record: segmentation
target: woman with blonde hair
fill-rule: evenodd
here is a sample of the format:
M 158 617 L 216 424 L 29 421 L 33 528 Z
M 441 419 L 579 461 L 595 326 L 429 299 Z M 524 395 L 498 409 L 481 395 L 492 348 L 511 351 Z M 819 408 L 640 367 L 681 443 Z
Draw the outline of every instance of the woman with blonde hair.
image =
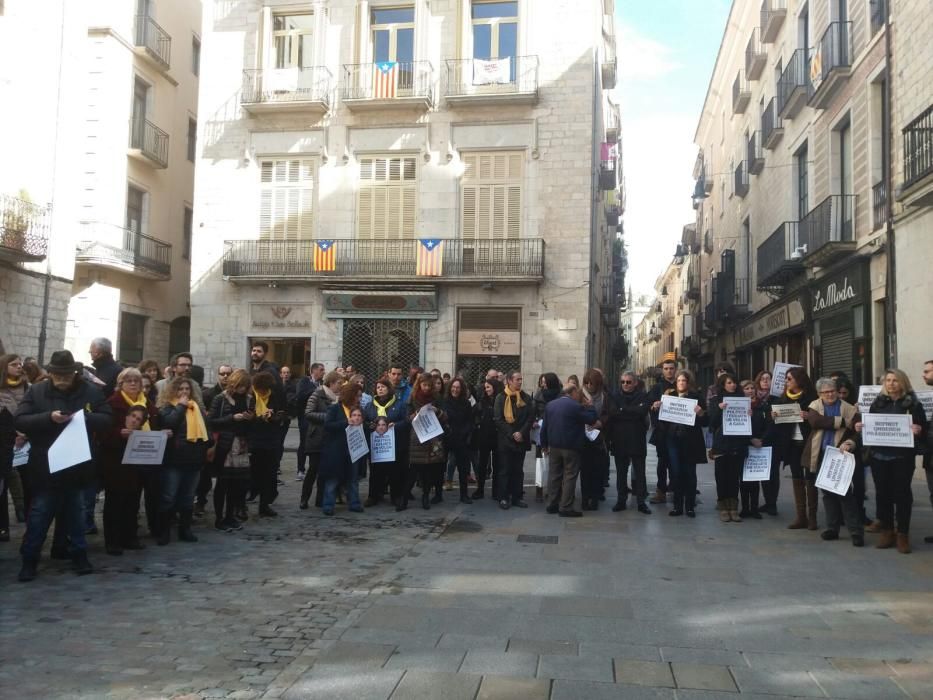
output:
M 245 369 L 237 369 L 231 373 L 225 389 L 214 397 L 209 412 L 209 422 L 211 429 L 217 431 L 217 446 L 214 457 L 213 469 L 217 478 L 213 497 L 215 517 L 215 529 L 230 532 L 242 528 L 239 516 L 243 516 L 245 509 L 245 495 L 250 476 L 249 446 L 248 437 L 255 414 L 250 410 L 248 395 L 251 388 L 251 378 Z
M 13 428 L 13 421 L 17 408 L 24 397 L 29 385 L 24 369 L 24 364 L 20 356 L 13 354 L 0 355 L 0 479 L 3 483 L 0 492 L 0 541 L 9 541 L 9 522 L 7 493 L 8 489 L 14 502 L 15 514 L 18 522 L 25 522 L 24 494 L 19 472 L 13 466 L 13 450 L 24 445 L 26 439 Z
M 869 461 L 875 485 L 877 517 L 881 524 L 881 537 L 876 547 L 884 549 L 896 546 L 898 551 L 905 554 L 910 553 L 909 532 L 913 500 L 911 484 L 916 467 L 916 457 L 919 445 L 923 444 L 928 425 L 924 408 L 912 389 L 910 381 L 903 371 L 891 368 L 885 371 L 880 392 L 870 407 L 870 414 L 911 415 L 911 428 L 914 438 L 914 448 L 870 447 Z M 863 423 L 859 422 L 854 426 L 857 433 L 862 431 Z M 897 528 L 895 532 L 895 517 Z

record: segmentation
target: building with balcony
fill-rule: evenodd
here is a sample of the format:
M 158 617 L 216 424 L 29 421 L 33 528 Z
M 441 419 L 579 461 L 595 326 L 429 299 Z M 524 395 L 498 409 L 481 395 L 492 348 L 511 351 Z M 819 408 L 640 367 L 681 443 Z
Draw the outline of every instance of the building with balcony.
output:
M 692 342 L 693 368 L 709 380 L 713 364 L 729 358 L 744 379 L 780 361 L 801 364 L 815 375 L 841 369 L 857 382 L 869 382 L 891 359 L 885 331 L 890 313 L 885 250 L 873 201 L 882 197 L 877 186 L 891 162 L 885 136 L 890 117 L 884 22 L 878 23 L 876 3 L 835 0 L 827 4 L 789 0 L 763 0 L 759 3 L 733 3 L 696 133 L 699 169 L 707 173 L 704 186 L 695 190 L 696 227 L 704 242 L 696 259 L 702 291 L 701 318 L 686 324 L 699 329 L 700 342 Z
M 117 359 L 130 364 L 149 356 L 165 362 L 171 350 L 187 349 L 189 270 L 187 260 L 192 208 L 193 173 L 197 139 L 197 74 L 200 69 L 200 2 L 177 0 L 42 4 L 23 0 L 6 0 L 0 20 L 0 100 L 6 107 L 0 115 L 3 161 L 0 178 L 0 347 L 43 359 L 64 346 L 85 362 L 90 340 L 100 335 L 112 339 Z M 27 70 L 21 57 L 30 56 Z
M 590 0 L 569 6 L 555 2 L 465 0 L 455 3 L 331 0 L 327 5 L 267 0 L 239 7 L 221 2 L 205 7 L 204 37 L 205 59 L 200 104 L 204 127 L 197 172 L 191 291 L 193 352 L 209 369 L 223 361 L 246 364 L 251 341 L 268 341 L 272 359 L 302 373 L 311 361 L 352 364 L 373 379 L 394 364 L 462 370 L 472 381 L 489 368 L 520 368 L 530 377 L 547 370 L 578 371 L 590 364 L 608 368 L 618 349 L 623 267 L 614 257 L 623 211 L 619 109 L 607 97 L 615 79 L 614 2 Z

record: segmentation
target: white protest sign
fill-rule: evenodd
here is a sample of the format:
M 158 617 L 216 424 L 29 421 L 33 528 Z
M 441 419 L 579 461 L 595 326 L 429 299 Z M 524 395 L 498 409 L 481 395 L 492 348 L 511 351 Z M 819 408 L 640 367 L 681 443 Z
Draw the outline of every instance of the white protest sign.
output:
M 600 434 L 600 429 L 592 428 L 587 426 L 585 429 L 585 434 L 587 438 L 590 442 L 595 442 Z
M 357 461 L 369 453 L 369 447 L 366 440 L 364 431 L 362 425 L 348 425 L 346 429 L 346 438 L 351 462 Z
M 913 449 L 914 445 L 914 439 L 911 427 L 913 418 L 908 414 L 868 414 L 862 416 L 863 426 L 862 430 L 863 442 L 864 446 L 883 447 L 896 447 Z
M 857 405 L 861 413 L 865 414 L 869 412 L 871 404 L 879 394 L 882 387 L 879 385 L 861 385 L 859 391 Z
M 391 427 L 383 434 L 373 431 L 371 435 L 371 463 L 377 463 L 394 462 L 396 459 L 395 427 Z
M 773 421 L 777 424 L 802 423 L 801 407 L 795 403 L 791 404 L 778 404 L 772 406 L 772 412 L 777 415 Z
M 928 422 L 933 421 L 933 391 L 929 390 L 915 391 L 917 396 L 924 408 Z
M 661 400 L 661 405 L 659 413 L 659 420 L 674 423 L 690 426 L 694 426 L 696 419 L 695 407 L 697 406 L 697 400 L 669 395 L 662 395 Z
M 749 438 L 752 434 L 751 399 L 747 397 L 726 397 L 722 400 L 727 406 L 722 412 L 722 428 L 724 436 L 744 436 Z
M 772 381 L 770 393 L 774 396 L 782 396 L 785 391 L 785 383 L 787 370 L 795 367 L 799 367 L 799 365 L 784 363 L 780 362 L 776 362 L 772 374 Z
M 744 464 L 742 481 L 765 481 L 770 480 L 772 456 L 772 447 L 766 447 L 758 448 L 750 447 L 748 453 Z
M 158 465 L 162 463 L 168 439 L 167 433 L 160 431 L 132 431 L 128 438 L 127 443 L 121 462 L 126 465 Z
M 12 459 L 12 467 L 18 467 L 25 466 L 28 462 L 31 447 L 29 442 L 25 442 L 20 448 L 14 447 Z
M 418 440 L 422 444 L 433 438 L 437 437 L 443 434 L 443 429 L 434 411 L 432 406 L 429 404 L 421 408 L 412 420 L 412 426 Z
M 816 487 L 836 494 L 844 497 L 849 489 L 854 474 L 855 464 L 855 456 L 831 446 L 827 446 L 815 483 Z
M 55 473 L 62 470 L 91 460 L 91 452 L 86 427 L 85 415 L 82 409 L 72 415 L 71 420 L 67 423 L 65 428 L 48 449 L 49 473 Z

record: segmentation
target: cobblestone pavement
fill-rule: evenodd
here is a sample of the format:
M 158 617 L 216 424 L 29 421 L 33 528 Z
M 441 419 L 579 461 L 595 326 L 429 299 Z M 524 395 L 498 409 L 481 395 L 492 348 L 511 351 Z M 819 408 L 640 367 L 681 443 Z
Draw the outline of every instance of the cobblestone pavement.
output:
M 276 506 L 282 518 L 250 522 L 240 533 L 226 534 L 209 529 L 210 515 L 196 531 L 201 540 L 107 557 L 99 537 L 91 537 L 95 575 L 77 578 L 65 562 L 44 560 L 34 584 L 15 584 L 18 561 L 14 545 L 0 545 L 0 580 L 6 595 L 0 613 L 0 697 L 57 698 L 441 698 L 445 700 L 515 698 L 706 698 L 745 695 L 750 697 L 933 698 L 933 547 L 921 541 L 933 528 L 925 484 L 915 481 L 914 555 L 875 550 L 873 534 L 864 549 L 853 548 L 844 534 L 838 542 L 822 542 L 816 532 L 786 530 L 791 511 L 789 482 L 784 482 L 779 517 L 722 525 L 715 516 L 711 465 L 700 468 L 701 505 L 696 520 L 669 518 L 661 505 L 648 517 L 633 511 L 611 513 L 612 494 L 599 512 L 573 521 L 545 514 L 542 505 L 502 511 L 489 499 L 467 506 L 447 502 L 426 512 L 417 507 L 399 515 L 386 506 L 356 516 L 341 510 L 331 519 L 296 507 L 300 483 L 287 480 Z

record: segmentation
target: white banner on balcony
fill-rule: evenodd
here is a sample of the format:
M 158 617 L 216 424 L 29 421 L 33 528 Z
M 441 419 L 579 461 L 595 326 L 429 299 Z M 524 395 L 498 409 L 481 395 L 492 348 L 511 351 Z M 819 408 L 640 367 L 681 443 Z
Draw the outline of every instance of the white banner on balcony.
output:
M 473 85 L 507 84 L 511 82 L 511 57 L 506 57 L 502 58 L 486 60 L 473 58 Z
M 268 92 L 295 92 L 298 90 L 299 78 L 299 68 L 288 68 L 286 69 L 275 69 L 267 71 L 264 88 Z

